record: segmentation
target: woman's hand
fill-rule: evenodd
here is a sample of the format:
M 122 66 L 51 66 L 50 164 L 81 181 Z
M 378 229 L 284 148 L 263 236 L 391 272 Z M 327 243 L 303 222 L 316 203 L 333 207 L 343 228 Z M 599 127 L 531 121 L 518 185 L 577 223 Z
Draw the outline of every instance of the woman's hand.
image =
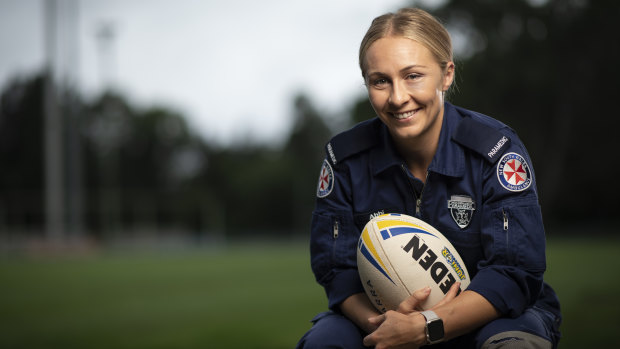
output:
M 429 295 L 431 291 L 430 287 L 427 286 L 414 292 L 414 293 L 399 304 L 397 311 L 403 314 L 408 314 L 417 311 L 419 312 L 425 310 L 420 305 Z M 457 296 L 459 292 L 461 283 L 456 281 L 451 287 L 442 300 L 433 306 L 431 309 L 434 309 L 443 305 L 449 302 Z
M 419 312 L 415 312 L 408 314 L 404 314 L 391 310 L 383 314 L 369 319 L 369 322 L 378 326 L 377 330 L 365 337 L 363 341 L 365 346 L 375 346 L 376 349 L 395 348 L 418 348 L 426 343 L 425 326 L 426 320 Z
M 427 299 L 431 291 L 430 287 L 426 286 L 424 288 L 417 290 L 410 296 L 400 303 L 396 311 L 403 314 L 408 314 L 417 311 L 419 312 L 424 310 L 422 308 L 420 305 L 423 301 Z
M 455 282 L 451 287 L 444 297 L 443 297 L 441 301 L 440 301 L 432 307 L 429 309 L 434 310 L 448 303 L 458 296 L 459 295 L 461 283 L 459 282 Z
M 390 311 L 381 315 L 369 318 L 368 321 L 371 325 L 377 327 L 377 330 L 364 338 L 364 345 L 369 346 L 375 346 L 376 349 L 391 348 L 418 348 L 426 344 L 426 336 L 425 332 L 426 320 L 419 312 L 423 310 L 420 305 L 423 301 L 427 299 L 431 291 L 430 287 L 426 287 L 416 291 L 401 303 L 396 311 Z M 460 287 L 460 283 L 455 283 L 444 297 L 433 309 L 449 302 L 457 296 Z

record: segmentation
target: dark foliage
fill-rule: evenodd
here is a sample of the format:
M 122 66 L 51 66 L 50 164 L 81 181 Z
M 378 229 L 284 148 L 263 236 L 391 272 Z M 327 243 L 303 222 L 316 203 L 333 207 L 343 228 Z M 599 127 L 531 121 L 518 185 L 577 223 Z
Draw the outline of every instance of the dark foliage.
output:
M 139 111 L 120 95 L 109 93 L 88 104 L 69 91 L 59 97 L 64 122 L 66 211 L 70 220 L 81 221 L 82 232 L 102 237 L 117 234 L 190 232 L 198 237 L 224 231 L 230 234 L 261 233 L 295 234 L 308 228 L 324 146 L 332 133 L 326 124 L 326 117 L 302 94 L 293 100 L 293 127 L 282 146 L 250 144 L 219 148 L 196 135 L 178 112 L 161 106 Z M 620 14 L 620 3 L 612 0 L 582 1 L 551 0 L 535 6 L 525 1 L 451 1 L 431 11 L 443 21 L 452 33 L 457 51 L 457 85 L 449 97 L 453 103 L 497 118 L 515 129 L 527 146 L 534 163 L 542 205 L 547 221 L 592 223 L 610 222 L 620 207 L 615 199 L 619 193 L 614 183 L 616 132 L 620 127 L 620 119 L 616 117 L 614 101 L 618 93 L 617 81 L 620 77 L 620 41 L 614 39 L 616 20 Z M 42 232 L 44 225 L 43 93 L 45 77 L 14 80 L 0 96 L 0 227 L 3 231 Z M 367 97 L 351 103 L 349 125 L 373 117 L 374 113 Z

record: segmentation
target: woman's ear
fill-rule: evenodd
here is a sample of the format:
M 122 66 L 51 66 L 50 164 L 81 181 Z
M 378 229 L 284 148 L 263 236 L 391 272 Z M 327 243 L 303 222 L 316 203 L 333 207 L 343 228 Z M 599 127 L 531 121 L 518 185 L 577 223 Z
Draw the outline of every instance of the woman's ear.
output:
M 454 81 L 455 69 L 455 65 L 453 61 L 451 61 L 447 63 L 443 79 L 443 84 L 442 89 L 443 91 L 447 91 L 453 82 Z

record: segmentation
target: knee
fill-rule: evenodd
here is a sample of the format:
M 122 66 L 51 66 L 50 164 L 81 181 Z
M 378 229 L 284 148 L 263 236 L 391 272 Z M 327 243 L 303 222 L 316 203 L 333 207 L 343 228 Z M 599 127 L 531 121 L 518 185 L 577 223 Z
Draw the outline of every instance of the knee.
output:
M 499 333 L 489 338 L 482 344 L 481 349 L 551 349 L 553 346 L 551 342 L 544 338 L 527 332 L 519 331 L 508 331 Z
M 355 344 L 351 343 L 351 339 L 343 336 L 335 333 L 328 337 L 313 336 L 311 335 L 303 337 L 297 345 L 295 349 L 323 349 L 327 348 L 342 349 L 354 349 L 363 348 L 363 346 L 355 341 L 354 340 Z
M 333 348 L 349 348 L 353 349 L 364 348 L 362 341 L 363 336 L 359 329 L 350 321 L 341 315 L 332 313 L 325 313 L 315 318 L 313 327 L 301 338 L 296 347 L 298 349 Z

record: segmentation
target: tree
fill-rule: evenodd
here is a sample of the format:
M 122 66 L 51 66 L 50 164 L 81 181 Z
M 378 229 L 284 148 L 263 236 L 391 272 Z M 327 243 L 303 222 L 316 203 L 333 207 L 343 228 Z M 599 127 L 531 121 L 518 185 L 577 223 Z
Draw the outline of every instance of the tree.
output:
M 287 166 L 292 206 L 291 216 L 295 218 L 291 223 L 296 227 L 305 228 L 309 226 L 311 212 L 313 207 L 320 165 L 325 156 L 324 147 L 330 137 L 331 133 L 322 115 L 316 109 L 308 97 L 301 94 L 294 99 L 294 125 L 284 150 L 284 155 Z
M 25 79 L 14 80 L 2 94 L 0 104 L 0 169 L 0 226 L 9 226 L 32 231 L 40 230 L 44 221 L 43 206 L 43 139 L 42 128 L 44 76 L 39 76 L 29 80 Z
M 203 200 L 200 195 L 194 195 L 194 191 L 205 192 L 199 188 L 193 188 L 190 184 L 206 164 L 209 154 L 209 148 L 203 140 L 191 133 L 182 115 L 164 107 L 151 107 L 145 110 L 135 110 L 123 97 L 107 92 L 88 109 L 86 127 L 86 143 L 88 151 L 87 174 L 87 183 L 91 199 L 89 203 L 91 212 L 100 213 L 91 217 L 91 226 L 107 231 L 152 229 L 154 234 L 162 228 L 198 231 L 204 228 L 199 217 L 203 212 Z

